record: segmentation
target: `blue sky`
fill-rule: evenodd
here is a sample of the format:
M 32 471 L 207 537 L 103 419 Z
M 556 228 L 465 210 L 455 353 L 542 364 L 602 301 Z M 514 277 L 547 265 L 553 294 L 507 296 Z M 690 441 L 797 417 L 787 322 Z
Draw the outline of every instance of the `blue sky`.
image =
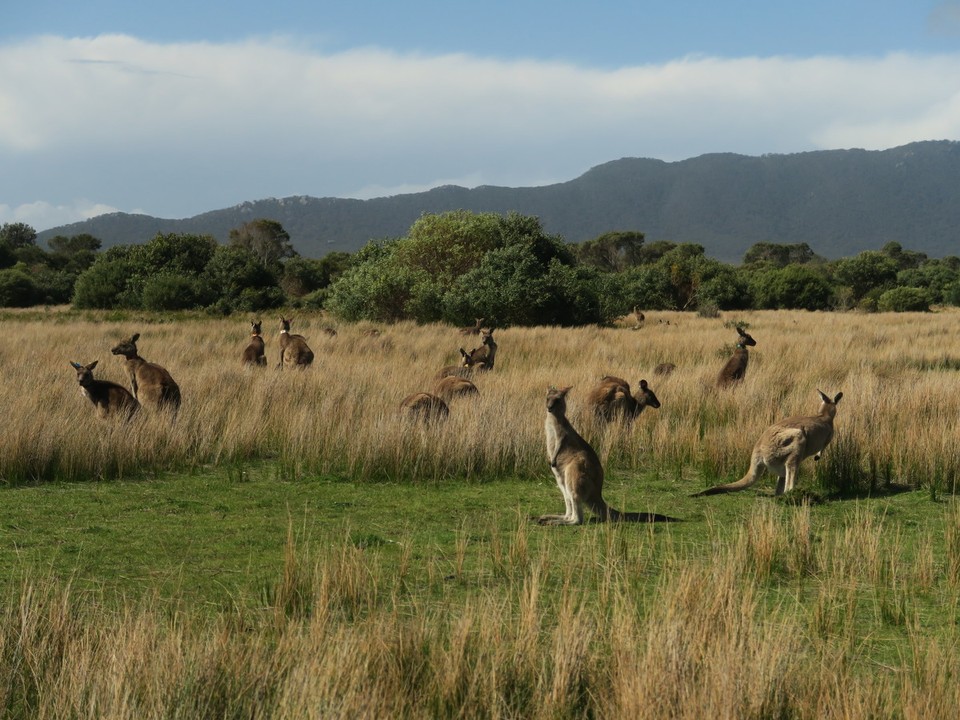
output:
M 709 152 L 777 153 L 853 147 L 880 149 L 925 139 L 960 139 L 960 0 L 812 1 L 784 6 L 769 2 L 530 2 L 320 2 L 148 2 L 32 0 L 4 8 L 0 35 L 0 222 L 27 222 L 39 230 L 115 210 L 181 218 L 254 199 L 296 195 L 366 197 L 422 190 L 439 184 L 528 186 L 569 180 L 597 164 L 626 156 L 679 160 Z

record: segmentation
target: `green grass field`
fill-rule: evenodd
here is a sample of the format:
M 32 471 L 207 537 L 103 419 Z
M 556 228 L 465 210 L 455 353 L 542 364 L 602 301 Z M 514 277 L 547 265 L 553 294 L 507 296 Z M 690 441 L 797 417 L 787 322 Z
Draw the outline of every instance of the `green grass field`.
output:
M 98 420 L 79 393 L 67 360 L 101 360 L 100 376 L 120 380 L 120 367 L 102 348 L 132 325 L 130 318 L 9 317 L 0 367 L 12 380 L 0 392 L 8 414 L 0 471 L 7 484 L 0 492 L 0 713 L 7 717 L 562 717 L 953 718 L 960 693 L 960 505 L 955 498 L 958 381 L 955 370 L 923 358 L 960 356 L 948 329 L 956 314 L 874 319 L 859 331 L 850 315 L 827 328 L 819 315 L 776 313 L 749 317 L 758 345 L 747 380 L 735 393 L 716 394 L 708 384 L 724 353 L 691 351 L 728 341 L 729 329 L 684 315 L 644 335 L 616 329 L 514 329 L 503 332 L 497 370 L 482 379 L 479 402 L 452 405 L 449 423 L 431 428 L 407 427 L 396 419 L 396 403 L 405 393 L 423 388 L 460 342 L 440 328 L 397 327 L 374 341 L 347 326 L 307 373 L 245 373 L 229 358 L 244 345 L 232 322 L 196 319 L 142 325 L 184 388 L 185 405 L 175 424 L 149 415 L 127 426 Z M 564 508 L 543 454 L 543 391 L 550 382 L 572 382 L 579 391 L 603 371 L 640 374 L 669 357 L 680 361 L 681 372 L 654 385 L 664 407 L 646 411 L 632 429 L 601 430 L 574 407 L 575 422 L 599 450 L 607 471 L 604 496 L 621 511 L 653 511 L 679 518 L 679 523 L 541 527 L 530 518 Z M 812 386 L 846 393 L 837 418 L 838 436 L 819 465 L 804 463 L 798 493 L 774 499 L 771 479 L 735 495 L 691 499 L 690 493 L 743 473 L 758 428 L 791 410 L 816 410 Z M 779 352 L 788 342 L 829 347 L 832 332 L 842 337 L 848 354 L 812 360 Z

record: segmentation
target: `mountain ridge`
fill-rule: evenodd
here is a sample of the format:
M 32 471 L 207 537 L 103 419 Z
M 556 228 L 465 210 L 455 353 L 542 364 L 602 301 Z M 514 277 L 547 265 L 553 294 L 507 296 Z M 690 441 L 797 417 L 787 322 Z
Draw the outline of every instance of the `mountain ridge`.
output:
M 837 258 L 880 247 L 891 240 L 934 257 L 960 253 L 960 141 L 921 141 L 886 150 L 845 149 L 751 156 L 732 153 L 712 153 L 672 162 L 648 158 L 622 158 L 597 165 L 571 180 L 544 186 L 524 187 L 442 185 L 423 192 L 368 199 L 298 196 L 253 200 L 179 220 L 124 213 L 112 213 L 37 233 L 40 242 L 57 235 L 88 233 L 102 239 L 104 246 L 145 242 L 160 232 L 209 234 L 226 243 L 231 229 L 262 216 L 282 223 L 295 247 L 305 257 L 321 257 L 331 251 L 354 252 L 370 240 L 403 236 L 421 214 L 463 209 L 478 212 L 518 213 L 538 216 L 547 232 L 559 234 L 569 242 L 580 242 L 614 230 L 640 230 L 648 239 L 703 244 L 709 256 L 736 263 L 755 242 L 806 243 L 824 257 Z

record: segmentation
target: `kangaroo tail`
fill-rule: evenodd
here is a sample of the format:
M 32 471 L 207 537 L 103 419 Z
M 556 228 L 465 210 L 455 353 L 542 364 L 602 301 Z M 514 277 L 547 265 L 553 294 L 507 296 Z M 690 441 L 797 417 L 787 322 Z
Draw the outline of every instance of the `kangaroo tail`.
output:
M 764 464 L 757 459 L 753 459 L 751 463 L 751 468 L 740 480 L 730 483 L 712 487 L 691 495 L 691 497 L 700 497 L 727 493 L 739 491 L 747 488 L 753 485 L 759 478 L 762 474 L 765 468 Z

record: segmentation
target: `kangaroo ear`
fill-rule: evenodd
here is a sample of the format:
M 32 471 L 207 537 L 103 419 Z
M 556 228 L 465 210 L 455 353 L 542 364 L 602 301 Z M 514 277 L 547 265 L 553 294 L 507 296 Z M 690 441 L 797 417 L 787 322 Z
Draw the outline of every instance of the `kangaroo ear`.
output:
M 98 360 L 94 360 L 86 366 L 86 370 L 87 369 L 92 371 L 97 365 L 98 364 Z
M 746 334 L 744 330 L 741 326 L 736 326 L 737 331 L 739 336 L 745 336 Z
M 135 343 L 138 339 L 139 339 L 140 335 L 139 333 L 134 333 L 131 337 L 130 341 Z
M 639 385 L 641 389 L 645 390 L 648 388 L 648 384 L 646 380 L 645 379 L 641 379 Z
M 835 405 L 836 404 L 841 400 L 843 396 L 843 392 L 838 392 L 833 401 Z
M 79 363 L 73 361 L 69 361 L 69 363 L 73 368 L 78 370 L 82 368 L 83 366 Z

